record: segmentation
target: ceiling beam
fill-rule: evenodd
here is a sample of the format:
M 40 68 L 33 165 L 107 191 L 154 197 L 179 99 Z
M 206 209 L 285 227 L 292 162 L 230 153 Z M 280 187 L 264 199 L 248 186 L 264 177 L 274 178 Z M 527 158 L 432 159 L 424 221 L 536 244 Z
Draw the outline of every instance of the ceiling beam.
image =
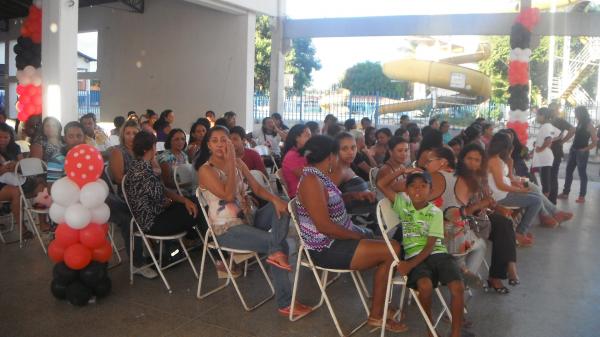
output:
M 518 13 L 494 13 L 492 14 L 462 14 L 440 15 L 417 15 L 341 18 L 285 20 L 284 38 L 317 37 L 350 37 L 373 36 L 458 35 L 508 35 Z M 600 13 L 541 13 L 539 23 L 535 28 L 533 34 L 542 35 L 571 36 L 600 36 Z

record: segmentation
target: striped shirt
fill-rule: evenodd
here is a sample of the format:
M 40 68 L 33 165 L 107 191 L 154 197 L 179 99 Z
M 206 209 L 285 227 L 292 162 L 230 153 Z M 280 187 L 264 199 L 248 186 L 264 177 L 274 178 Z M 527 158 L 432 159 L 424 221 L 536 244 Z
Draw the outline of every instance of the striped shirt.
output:
M 330 218 L 333 222 L 349 230 L 357 231 L 346 211 L 341 192 L 331 179 L 324 175 L 321 171 L 314 167 L 305 167 L 301 179 L 309 175 L 314 175 L 319 179 L 326 189 L 328 196 L 328 210 Z M 302 204 L 299 199 L 296 199 L 299 224 L 300 230 L 300 234 L 306 246 L 310 250 L 321 251 L 326 248 L 330 247 L 334 239 L 329 237 L 324 234 L 319 232 L 310 216 L 305 208 Z

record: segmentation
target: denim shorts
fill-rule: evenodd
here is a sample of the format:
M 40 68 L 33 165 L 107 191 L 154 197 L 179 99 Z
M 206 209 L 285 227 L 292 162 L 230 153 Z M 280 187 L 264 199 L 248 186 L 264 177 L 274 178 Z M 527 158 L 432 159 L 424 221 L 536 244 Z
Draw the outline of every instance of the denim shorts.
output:
M 329 248 L 325 248 L 321 251 L 309 250 L 311 258 L 317 266 L 332 269 L 343 269 L 345 270 L 350 269 L 350 265 L 360 240 L 350 240 L 352 239 L 344 240 L 337 239 L 332 242 Z

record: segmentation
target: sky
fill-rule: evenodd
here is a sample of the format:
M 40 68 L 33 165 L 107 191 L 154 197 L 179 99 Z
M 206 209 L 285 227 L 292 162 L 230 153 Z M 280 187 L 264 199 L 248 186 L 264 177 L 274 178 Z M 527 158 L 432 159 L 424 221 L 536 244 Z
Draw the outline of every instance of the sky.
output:
M 286 8 L 287 16 L 292 19 L 339 17 L 432 14 L 483 13 L 513 11 L 519 1 L 511 0 L 371 0 L 287 0 Z M 316 48 L 316 56 L 321 60 L 322 69 L 313 73 L 313 80 L 312 84 L 313 88 L 325 89 L 338 82 L 343 76 L 345 70 L 355 64 L 364 61 L 383 62 L 404 56 L 398 49 L 407 43 L 404 37 L 359 37 L 355 38 L 316 38 L 312 40 Z M 468 37 L 453 37 L 454 41 L 461 41 L 465 43 L 467 48 L 474 48 L 478 43 L 478 38 Z

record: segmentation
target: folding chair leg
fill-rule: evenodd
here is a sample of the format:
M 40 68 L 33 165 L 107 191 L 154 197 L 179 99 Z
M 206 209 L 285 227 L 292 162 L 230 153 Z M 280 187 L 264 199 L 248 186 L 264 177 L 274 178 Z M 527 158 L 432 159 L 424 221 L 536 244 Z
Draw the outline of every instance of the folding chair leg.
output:
M 386 331 L 385 326 L 387 322 L 388 310 L 392 295 L 392 291 L 393 287 L 392 281 L 395 268 L 395 264 L 392 265 L 388 273 L 388 279 L 386 285 L 386 294 L 383 311 L 382 322 L 382 326 L 378 328 L 381 329 L 380 337 L 384 337 Z M 377 328 L 371 330 L 371 332 L 375 331 Z
M 39 230 L 35 222 L 32 214 L 26 209 L 21 212 L 24 212 L 27 216 L 27 218 L 29 222 L 30 223 L 35 235 L 36 235 L 45 254 L 47 255 L 47 250 L 42 238 Z M 21 205 L 23 205 L 23 202 L 21 202 Z M 23 216 L 21 216 L 22 220 Z
M 356 274 L 359 283 L 362 290 L 367 298 L 371 298 L 371 296 L 368 289 L 367 288 L 362 277 L 362 276 L 358 270 L 356 273 Z
M 432 324 L 431 320 L 425 311 L 419 299 L 414 290 L 409 288 L 409 291 L 411 296 L 415 301 L 421 313 L 422 317 L 423 317 L 430 332 L 433 337 L 439 337 L 436 331 L 434 326 Z
M 200 267 L 200 271 L 197 291 L 196 296 L 199 300 L 207 297 L 223 289 L 228 286 L 230 282 L 233 277 L 230 273 L 230 268 L 226 268 L 228 273 L 228 277 L 226 281 L 221 285 L 203 294 L 202 293 L 202 286 L 205 267 L 206 257 L 207 254 L 210 254 L 209 249 L 206 243 L 203 248 L 203 252 Z M 223 264 L 227 266 L 227 262 L 220 250 L 217 250 L 219 257 L 223 263 Z M 208 238 L 207 236 L 205 242 L 208 242 Z
M 154 264 L 157 268 L 157 272 L 158 272 L 169 293 L 173 293 L 172 292 L 171 288 L 167 280 L 164 275 L 162 268 L 161 269 L 162 263 L 162 240 L 160 243 L 160 252 L 161 256 L 160 257 L 161 262 L 160 265 L 156 258 L 151 246 L 149 242 L 145 236 L 142 236 L 142 239 L 149 253 Z M 145 266 L 141 268 L 145 268 L 149 266 Z
M 260 258 L 257 253 L 254 253 L 254 256 L 271 290 L 271 294 L 251 307 L 246 303 L 245 299 L 242 294 L 235 279 L 231 276 L 231 281 L 241 301 L 243 306 L 246 311 L 251 311 L 257 308 L 271 299 L 275 296 L 275 291 L 271 281 L 263 264 L 260 260 Z M 226 264 L 226 268 L 229 274 L 231 275 L 231 271 L 230 267 Z
M 402 287 L 401 292 L 399 305 L 399 309 L 394 319 L 398 320 L 402 317 L 402 313 L 404 309 L 404 304 L 406 289 L 407 288 L 406 284 L 403 284 Z
M 290 308 L 289 320 L 293 322 L 298 320 L 304 317 L 313 312 L 317 309 L 323 305 L 324 298 L 322 294 L 319 301 L 316 305 L 312 306 L 310 312 L 304 313 L 305 314 L 295 316 L 293 315 L 296 302 L 296 299 L 299 281 L 299 276 L 302 265 L 301 261 L 303 252 L 302 248 L 301 246 L 299 252 L 297 255 L 296 268 L 294 278 Z
M 118 249 L 114 240 L 114 231 L 112 229 L 108 231 L 108 233 L 109 239 L 115 255 L 117 259 L 117 263 L 111 266 L 109 266 L 109 269 L 111 269 L 118 266 L 122 263 L 122 259 Z
M 193 229 L 194 229 L 201 240 L 203 247 L 206 245 L 206 241 L 204 237 L 201 233 L 197 226 L 194 226 Z M 216 261 L 209 249 L 209 257 L 214 265 L 216 266 Z
M 198 273 L 186 248 L 184 244 L 182 239 L 181 238 L 178 240 L 183 251 L 186 256 L 187 260 L 188 260 L 191 267 L 193 271 L 196 278 L 198 278 Z
M 129 250 L 129 259 L 130 269 L 129 267 L 130 273 L 130 283 L 132 286 L 134 281 L 133 274 L 134 270 L 133 259 L 134 253 L 133 255 L 134 245 L 134 238 L 132 224 L 130 224 L 129 243 L 130 241 Z
M 452 318 L 451 313 L 441 292 L 439 288 L 439 287 L 435 289 L 435 291 L 441 303 L 443 308 L 436 321 L 435 325 L 437 328 L 437 326 L 441 320 L 445 312 L 450 322 L 452 322 Z

